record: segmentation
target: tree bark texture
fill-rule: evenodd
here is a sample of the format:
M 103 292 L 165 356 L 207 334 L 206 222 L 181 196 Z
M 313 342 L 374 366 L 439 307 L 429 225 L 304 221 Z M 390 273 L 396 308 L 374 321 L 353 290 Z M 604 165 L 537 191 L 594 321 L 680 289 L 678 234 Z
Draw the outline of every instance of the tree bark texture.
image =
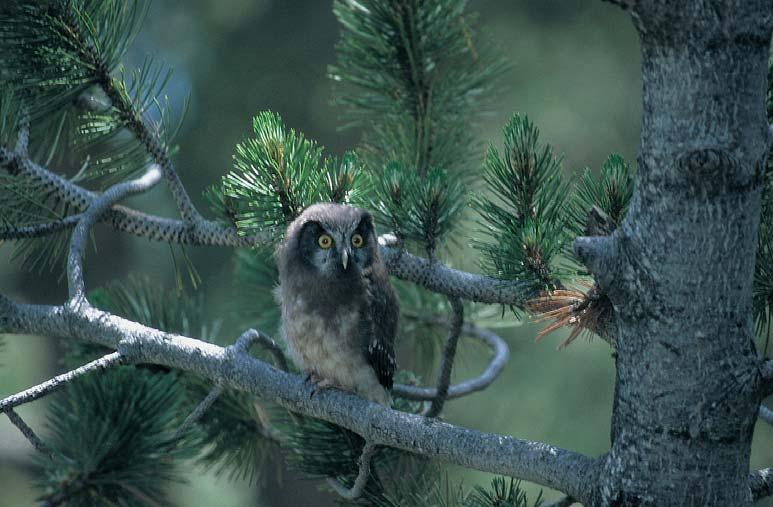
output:
M 770 141 L 765 106 L 766 80 L 773 11 L 772 0 L 691 0 L 687 1 L 641 0 L 631 4 L 634 24 L 640 35 L 643 82 L 643 112 L 641 142 L 634 194 L 625 222 L 609 237 L 578 238 L 574 249 L 594 273 L 613 303 L 618 326 L 616 386 L 610 451 L 606 457 L 594 504 L 606 506 L 751 506 L 752 499 L 748 479 L 752 434 L 761 397 L 759 359 L 753 343 L 752 287 L 765 162 Z

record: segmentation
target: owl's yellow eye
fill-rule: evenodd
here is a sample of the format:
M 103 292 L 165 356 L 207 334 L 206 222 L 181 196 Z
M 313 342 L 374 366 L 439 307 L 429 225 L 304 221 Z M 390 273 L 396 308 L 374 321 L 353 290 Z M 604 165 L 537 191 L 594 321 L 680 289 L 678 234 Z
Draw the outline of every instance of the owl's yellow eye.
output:
M 352 246 L 356 248 L 360 248 L 364 245 L 364 241 L 363 237 L 359 234 L 354 234 L 351 239 Z
M 323 234 L 319 236 L 318 241 L 319 246 L 323 249 L 327 249 L 331 248 L 333 244 L 333 240 L 332 237 L 326 234 Z

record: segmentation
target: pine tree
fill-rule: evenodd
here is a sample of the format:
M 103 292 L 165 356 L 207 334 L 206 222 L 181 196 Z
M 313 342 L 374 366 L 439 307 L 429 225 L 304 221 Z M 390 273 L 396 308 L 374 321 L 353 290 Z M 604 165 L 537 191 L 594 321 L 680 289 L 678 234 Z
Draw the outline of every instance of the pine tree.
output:
M 680 505 L 688 500 L 707 505 L 748 504 L 773 492 L 770 469 L 738 477 L 738 455 L 748 459 L 750 432 L 761 398 L 773 391 L 773 365 L 758 358 L 744 319 L 752 320 L 765 355 L 773 297 L 769 133 L 754 132 L 744 150 L 700 145 L 683 154 L 659 128 L 673 120 L 653 100 L 647 103 L 642 153 L 637 167 L 613 152 L 600 169 L 568 179 L 560 157 L 525 113 L 515 113 L 486 152 L 474 129 L 508 68 L 479 32 L 465 0 L 335 0 L 333 10 L 342 30 L 329 71 L 344 124 L 362 132 L 362 143 L 337 158 L 269 110 L 255 113 L 250 134 L 235 145 L 232 169 L 205 193 L 213 220 L 198 212 L 174 168 L 175 138 L 182 120 L 162 97 L 172 71 L 150 58 L 133 71 L 121 63 L 144 19 L 147 4 L 140 0 L 9 0 L 0 11 L 0 239 L 9 241 L 22 268 L 66 273 L 70 298 L 61 307 L 22 306 L 0 295 L 0 332 L 44 333 L 65 338 L 67 374 L 0 401 L 0 408 L 38 449 L 40 501 L 45 505 L 164 505 L 169 484 L 180 479 L 179 466 L 190 461 L 236 478 L 259 479 L 281 459 L 307 476 L 323 478 L 345 505 L 519 507 L 544 504 L 541 496 L 528 500 L 515 479 L 497 476 L 488 488 L 452 484 L 444 461 L 536 482 L 568 494 L 556 505 Z M 278 280 L 272 253 L 287 224 L 309 205 L 324 200 L 372 209 L 381 231 L 380 249 L 399 291 L 403 312 L 398 340 L 412 359 L 401 362 L 391 410 L 340 392 L 309 398 L 302 378 L 285 356 L 272 291 Z M 475 324 L 491 318 L 472 301 L 504 306 L 503 319 L 553 320 L 541 335 L 568 326 L 567 346 L 582 332 L 609 341 L 619 368 L 611 453 L 595 459 L 544 444 L 477 432 L 438 421 L 445 403 L 490 385 L 507 360 L 507 345 L 496 334 Z M 694 405 L 686 423 L 676 404 L 644 415 L 635 405 L 660 406 L 646 394 L 661 389 L 635 361 L 646 361 L 652 345 L 632 336 L 684 313 L 685 303 L 663 276 L 685 281 L 693 270 L 719 292 L 700 295 L 733 317 L 727 354 L 734 387 L 724 392 L 706 369 L 695 374 L 716 388 L 711 406 Z M 87 292 L 82 278 L 90 231 L 100 221 L 117 230 L 173 245 L 233 246 L 240 288 L 233 296 L 238 315 L 229 322 L 209 318 L 204 293 L 171 287 L 162 291 L 146 277 L 130 277 Z M 645 96 L 679 97 L 673 116 L 691 118 L 680 87 L 660 82 L 673 68 L 657 60 L 660 51 L 684 56 L 680 38 L 692 33 L 701 44 L 717 33 L 696 1 L 696 21 L 668 11 L 674 2 L 615 2 L 634 9 L 645 56 Z M 721 51 L 748 65 L 750 78 L 736 77 L 715 113 L 763 81 L 759 58 L 769 41 L 773 17 L 758 0 L 739 6 L 738 36 Z M 690 256 L 703 244 L 748 291 L 749 309 L 723 300 L 728 284 L 700 270 L 705 264 L 677 265 L 656 235 L 642 245 L 656 218 L 670 217 L 668 232 L 684 234 Z M 683 448 L 674 439 L 690 440 L 712 471 L 707 478 L 648 475 L 638 460 L 653 458 L 638 446 L 664 444 L 685 468 Z M 494 351 L 488 368 L 480 376 L 452 386 L 450 376 L 460 336 L 481 340 Z M 144 192 L 164 179 L 182 219 L 161 218 L 116 204 L 128 195 Z M 47 427 L 40 438 L 13 409 L 61 387 L 50 403 Z M 718 230 L 757 248 L 753 280 L 715 241 Z M 481 254 L 481 275 L 451 269 L 458 247 Z M 661 332 L 666 353 L 703 357 L 699 346 Z M 83 160 L 78 171 L 66 177 L 52 169 L 64 154 Z M 773 122 L 773 69 L 766 55 L 768 124 Z M 702 195 L 706 209 L 742 232 L 728 231 L 705 216 L 694 195 Z M 654 367 L 669 378 L 686 365 L 670 357 Z M 666 138 L 667 153 L 652 146 L 649 132 Z M 715 463 L 716 444 L 735 447 Z M 472 234 L 479 238 L 466 245 L 456 239 Z M 251 328 L 234 341 L 230 330 Z M 758 128 L 763 112 L 748 113 Z M 706 309 L 709 320 L 730 326 Z M 717 405 L 735 416 L 716 416 Z M 196 270 L 186 259 L 192 282 Z

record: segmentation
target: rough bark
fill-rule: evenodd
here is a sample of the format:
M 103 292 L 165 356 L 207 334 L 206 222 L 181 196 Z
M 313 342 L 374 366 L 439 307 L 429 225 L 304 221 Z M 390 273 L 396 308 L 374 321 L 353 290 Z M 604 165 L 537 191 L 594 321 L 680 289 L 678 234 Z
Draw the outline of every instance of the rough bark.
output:
M 578 238 L 574 249 L 594 273 L 612 301 L 618 325 L 616 386 L 610 451 L 606 459 L 594 505 L 615 506 L 750 506 L 749 461 L 752 433 L 760 401 L 760 362 L 754 347 L 751 297 L 762 185 L 769 140 L 764 101 L 773 4 L 770 0 L 690 1 L 644 0 L 629 3 L 642 46 L 643 108 L 641 143 L 634 195 L 625 222 L 609 237 Z

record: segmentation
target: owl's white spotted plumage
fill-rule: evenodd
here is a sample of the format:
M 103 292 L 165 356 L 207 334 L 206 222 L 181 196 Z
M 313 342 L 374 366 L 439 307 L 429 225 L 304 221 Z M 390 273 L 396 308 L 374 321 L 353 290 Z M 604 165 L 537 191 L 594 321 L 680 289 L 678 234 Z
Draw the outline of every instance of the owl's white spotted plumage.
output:
M 386 269 L 378 254 L 377 238 L 370 215 L 365 210 L 338 204 L 324 203 L 311 206 L 289 225 L 284 239 L 277 249 L 276 255 L 280 281 L 276 295 L 282 311 L 282 331 L 290 356 L 299 368 L 311 375 L 320 388 L 336 387 L 354 392 L 368 399 L 386 405 L 391 403 L 390 391 L 395 368 L 394 343 L 399 315 L 399 303 L 389 280 Z

